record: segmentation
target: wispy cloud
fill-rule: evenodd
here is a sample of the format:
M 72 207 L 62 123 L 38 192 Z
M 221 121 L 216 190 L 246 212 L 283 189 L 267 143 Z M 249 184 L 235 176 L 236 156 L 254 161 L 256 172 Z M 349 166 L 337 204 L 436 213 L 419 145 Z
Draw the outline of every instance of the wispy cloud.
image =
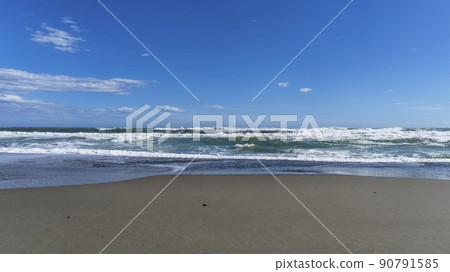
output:
M 62 20 L 60 20 L 64 23 L 71 24 L 76 24 L 76 22 L 71 19 L 72 18 L 65 16 L 67 17 L 62 17 Z
M 36 74 L 20 70 L 0 68 L 0 91 L 12 93 L 37 92 L 94 92 L 105 93 L 128 94 L 128 90 L 132 88 L 146 86 L 145 81 L 139 80 L 119 78 L 105 79 L 101 79 L 89 77 L 75 77 L 64 75 Z
M 387 90 L 383 90 L 382 92 L 387 93 L 393 93 L 397 91 L 394 89 L 385 89 Z
M 129 107 L 119 107 L 121 108 L 114 109 L 114 111 L 122 113 L 130 113 L 134 111 L 134 109 Z
M 141 56 L 146 57 L 150 56 L 150 54 L 148 53 L 142 53 Z
M 220 105 L 209 105 L 206 107 L 210 108 L 217 109 L 224 109 L 224 107 Z
M 38 43 L 44 44 L 48 44 L 53 45 L 54 48 L 58 50 L 73 53 L 77 52 L 79 47 L 80 42 L 86 41 L 80 37 L 75 36 L 63 30 L 48 26 L 44 22 L 41 26 L 42 30 L 38 30 L 34 31 L 31 35 L 32 36 L 31 40 Z M 77 25 L 71 24 L 73 30 L 79 29 Z
M 68 24 L 71 29 L 76 32 L 81 32 L 81 30 L 77 23 L 74 21 L 69 17 L 63 17 L 61 21 L 62 22 Z
M 39 119 L 40 114 L 54 114 L 58 116 L 67 115 L 67 114 L 76 115 L 83 111 L 78 109 L 71 106 L 57 103 L 43 101 L 35 99 L 24 99 L 21 95 L 4 93 L 0 93 L 0 119 L 2 118 L 6 121 L 25 115 L 34 120 Z
M 173 112 L 185 112 L 185 110 L 179 108 L 166 105 L 160 105 L 155 107 L 166 111 Z
M 155 108 L 171 112 L 185 112 L 185 110 L 176 107 L 165 105 L 158 105 L 160 106 L 155 106 Z M 113 111 L 121 113 L 127 113 L 127 114 L 132 112 L 136 109 L 129 107 L 121 107 L 113 110 Z M 100 110 L 102 110 L 101 108 Z
M 64 104 L 52 102 L 47 102 L 35 99 L 27 99 L 19 95 L 6 94 L 0 93 L 0 123 L 14 125 L 26 123 L 33 126 L 48 126 L 50 123 L 63 125 L 65 126 L 75 124 L 72 122 L 80 122 L 77 124 L 82 124 L 90 121 L 95 122 L 99 120 L 106 121 L 113 117 L 104 109 L 87 110 Z M 122 118 L 120 115 L 116 115 L 115 119 Z
M 279 81 L 278 86 L 283 87 L 288 87 L 289 86 L 289 82 L 280 82 Z
M 71 29 L 77 32 L 81 32 L 81 28 L 80 30 L 79 26 L 75 25 L 70 25 Z
M 305 93 L 310 92 L 313 90 L 310 88 L 303 88 L 299 89 L 300 92 L 304 92 Z
M 29 100 L 25 99 L 18 95 L 10 94 L 4 94 L 0 93 L 0 103 L 10 103 L 29 104 L 49 105 L 53 105 L 55 103 L 46 102 L 38 100 L 32 99 L 34 100 Z

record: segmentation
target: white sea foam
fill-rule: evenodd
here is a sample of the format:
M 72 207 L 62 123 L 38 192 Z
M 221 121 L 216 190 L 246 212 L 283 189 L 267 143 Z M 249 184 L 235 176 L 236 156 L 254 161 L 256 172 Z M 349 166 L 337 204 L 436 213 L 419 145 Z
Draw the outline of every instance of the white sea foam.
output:
M 256 144 L 250 143 L 252 144 L 246 143 L 244 144 L 236 144 L 233 146 L 237 149 L 249 149 L 256 146 L 254 145 Z
M 140 151 L 87 149 L 71 148 L 56 148 L 46 149 L 33 147 L 31 148 L 0 148 L 0 153 L 31 154 L 68 154 L 91 155 L 114 156 L 127 156 L 153 158 L 171 158 L 190 159 L 196 157 L 200 159 L 250 159 L 257 158 L 263 160 L 277 160 L 331 162 L 357 162 L 372 163 L 379 162 L 390 163 L 413 162 L 423 163 L 424 162 L 439 162 L 443 163 L 450 162 L 450 159 L 440 158 L 422 158 L 415 156 L 410 157 L 404 156 L 387 157 L 382 154 L 370 154 L 356 157 L 347 151 L 327 151 L 303 150 L 294 155 L 290 156 L 283 155 L 261 154 L 224 155 L 214 154 L 194 153 L 188 154 L 157 152 Z
M 372 129 L 368 128 L 353 129 L 343 128 L 321 128 L 325 138 L 321 141 L 314 139 L 303 139 L 303 143 L 296 138 L 299 129 L 287 129 L 287 142 L 282 141 L 285 134 L 274 128 L 262 128 L 263 134 L 268 141 L 264 142 L 226 141 L 231 133 L 225 129 L 214 134 L 201 135 L 206 140 L 198 142 L 191 141 L 192 129 L 172 129 L 171 137 L 175 140 L 165 142 L 157 152 L 150 152 L 144 149 L 139 149 L 134 145 L 127 143 L 127 133 L 109 132 L 115 129 L 98 129 L 105 132 L 48 132 L 0 131 L 0 152 L 7 153 L 68 154 L 151 157 L 160 158 L 191 158 L 197 155 L 201 158 L 208 159 L 224 158 L 229 159 L 247 159 L 255 156 L 261 159 L 277 159 L 303 161 L 350 162 L 450 162 L 450 129 L 413 129 L 391 128 Z M 145 140 L 150 136 L 145 133 L 134 133 L 134 139 Z M 236 137 L 243 137 L 247 135 L 249 129 L 238 129 Z M 156 132 L 155 137 L 161 137 L 164 133 Z
M 393 128 L 383 128 L 377 129 L 367 128 L 353 129 L 334 127 L 329 128 L 320 128 L 326 141 L 361 140 L 370 140 L 374 141 L 381 140 L 421 139 L 426 139 L 440 143 L 450 143 L 450 130 L 413 129 Z M 61 138 L 76 137 L 95 140 L 114 140 L 118 142 L 125 142 L 127 138 L 127 133 L 109 133 L 87 132 L 75 132 L 71 133 L 61 132 L 33 132 L 11 131 L 0 131 L 0 138 Z M 260 128 L 264 136 L 269 139 L 280 139 L 286 135 L 278 129 L 270 128 Z M 231 135 L 229 131 L 225 130 L 214 133 L 207 133 L 201 136 L 211 138 L 227 138 Z M 192 129 L 187 129 L 188 132 L 177 133 L 172 132 L 169 137 L 178 138 L 192 138 Z M 286 132 L 288 140 L 294 140 L 299 132 L 299 129 L 288 129 Z M 243 137 L 248 135 L 248 129 L 241 128 L 236 131 L 236 137 Z M 145 133 L 134 133 L 135 137 L 144 139 L 149 136 Z M 153 136 L 160 137 L 165 134 L 161 132 L 155 132 Z M 181 129 L 171 129 L 171 131 L 178 131 Z M 103 131 L 113 130 L 104 128 Z M 206 127 L 203 131 L 209 131 Z

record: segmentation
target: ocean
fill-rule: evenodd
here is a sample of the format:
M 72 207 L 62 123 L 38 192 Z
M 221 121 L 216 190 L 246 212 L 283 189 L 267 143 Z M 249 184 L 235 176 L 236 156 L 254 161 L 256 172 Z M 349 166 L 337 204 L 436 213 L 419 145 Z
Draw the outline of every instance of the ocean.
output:
M 185 173 L 190 174 L 250 174 L 267 173 L 254 158 L 262 160 L 274 173 L 293 174 L 341 174 L 417 178 L 450 179 L 450 128 L 353 128 L 331 127 L 321 129 L 324 138 L 305 135 L 298 139 L 298 129 L 283 130 L 271 128 L 260 128 L 264 141 L 249 133 L 249 129 L 237 129 L 234 142 L 229 140 L 232 131 L 222 130 L 211 133 L 205 127 L 201 132 L 200 141 L 192 141 L 193 130 L 188 128 L 173 128 L 169 130 L 171 136 L 159 145 L 155 142 L 167 132 L 163 129 L 154 129 L 154 149 L 150 151 L 127 141 L 127 134 L 125 128 L 0 128 L 0 188 L 14 188 L 71 185 L 115 181 L 146 176 L 176 173 L 189 161 L 197 155 L 197 158 Z M 146 133 L 134 134 L 138 139 L 145 140 L 149 137 Z

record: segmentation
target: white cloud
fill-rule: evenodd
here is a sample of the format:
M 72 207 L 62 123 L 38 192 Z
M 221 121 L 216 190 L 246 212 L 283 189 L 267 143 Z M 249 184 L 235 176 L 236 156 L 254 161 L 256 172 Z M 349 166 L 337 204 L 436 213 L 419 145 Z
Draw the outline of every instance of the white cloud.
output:
M 162 105 L 158 106 L 155 106 L 155 108 L 159 108 L 159 109 L 171 112 L 184 112 L 184 110 L 179 108 L 166 105 Z M 134 112 L 135 110 L 134 108 L 123 106 L 125 107 L 120 107 L 113 110 L 115 112 L 123 114 L 128 114 Z M 94 109 L 94 112 L 99 113 L 106 112 L 106 110 L 104 109 Z
M 280 82 L 279 81 L 278 86 L 284 87 L 288 87 L 289 86 L 289 82 Z
M 134 109 L 129 107 L 121 107 L 114 110 L 114 111 L 122 113 L 130 113 L 134 111 Z
M 139 80 L 119 78 L 105 79 L 100 79 L 89 77 L 75 77 L 63 75 L 37 74 L 20 70 L 0 68 L 0 90 L 4 92 L 45 92 L 49 91 L 54 92 L 99 92 L 106 93 L 127 94 L 129 89 L 136 87 L 142 87 L 146 85 L 145 81 Z
M 143 57 L 147 57 L 151 55 L 148 53 L 143 53 L 141 54 Z
M 224 109 L 224 107 L 220 105 L 209 105 L 206 107 L 210 108 L 217 109 Z
M 313 90 L 311 88 L 302 88 L 298 90 L 301 92 L 305 92 L 303 93 L 310 92 Z
M 78 114 L 80 110 L 70 106 L 51 102 L 47 102 L 35 99 L 26 99 L 19 95 L 12 94 L 8 94 L 0 93 L 0 117 L 10 116 L 13 115 L 17 116 L 28 115 L 37 118 L 41 114 L 54 113 L 58 113 L 55 115 L 61 116 L 67 114 Z
M 0 93 L 0 102 L 13 103 L 26 104 L 24 103 L 31 104 L 50 105 L 54 104 L 52 103 L 46 102 L 38 100 L 31 100 L 23 99 L 21 96 L 12 94 L 4 94 Z
M 81 30 L 76 22 L 74 21 L 69 17 L 63 17 L 61 21 L 62 22 L 68 24 L 69 24 L 70 28 L 74 31 L 77 32 L 81 32 Z
M 61 21 L 61 22 L 71 24 L 76 24 L 76 22 L 74 22 L 71 18 L 66 16 L 67 17 L 63 17 Z
M 47 26 L 45 24 L 41 24 L 44 31 L 37 30 L 30 36 L 32 36 L 31 40 L 43 44 L 52 44 L 54 48 L 58 50 L 63 51 L 74 53 L 78 51 L 78 42 L 86 41 L 80 37 L 73 36 L 73 35 L 63 30 Z
M 81 32 L 81 28 L 80 30 L 79 26 L 75 25 L 70 25 L 71 29 L 77 32 Z
M 166 111 L 175 112 L 185 112 L 185 110 L 179 108 L 166 105 L 160 105 L 155 107 Z
M 35 123 L 35 124 L 39 123 L 38 127 L 48 125 L 50 120 L 53 120 L 50 122 L 57 122 L 61 121 L 61 125 L 66 125 L 75 120 L 79 120 L 84 122 L 87 120 L 95 120 L 92 118 L 98 118 L 102 112 L 89 110 L 89 111 L 84 110 L 68 105 L 51 102 L 46 102 L 34 99 L 26 99 L 19 95 L 5 94 L 0 94 L 0 121 L 9 123 L 12 125 L 16 125 L 14 121 L 20 120 L 20 122 L 26 121 Z

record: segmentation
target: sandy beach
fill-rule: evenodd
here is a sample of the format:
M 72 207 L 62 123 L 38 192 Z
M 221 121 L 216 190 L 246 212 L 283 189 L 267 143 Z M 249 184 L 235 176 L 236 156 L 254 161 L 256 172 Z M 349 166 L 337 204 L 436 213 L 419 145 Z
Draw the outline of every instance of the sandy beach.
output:
M 226 176 L 187 175 L 178 177 L 103 253 L 348 253 L 346 249 L 303 207 L 271 175 Z M 329 229 L 347 247 L 354 253 L 450 253 L 450 182 L 443 180 L 402 179 L 350 176 L 324 175 L 280 175 L 280 179 Z M 137 213 L 166 186 L 173 176 L 159 176 L 120 182 L 77 186 L 0 190 L 0 253 L 99 253 Z

